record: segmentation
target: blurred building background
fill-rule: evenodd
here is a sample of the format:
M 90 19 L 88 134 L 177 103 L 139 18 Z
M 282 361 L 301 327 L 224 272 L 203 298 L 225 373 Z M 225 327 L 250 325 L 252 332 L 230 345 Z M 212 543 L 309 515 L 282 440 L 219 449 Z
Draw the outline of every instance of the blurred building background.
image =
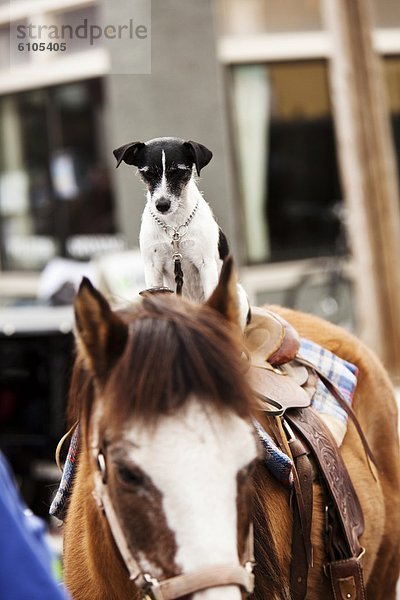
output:
M 107 16 L 119 14 L 122 22 L 131 16 L 129 2 L 105 0 L 13 0 L 0 3 L 0 125 L 0 185 L 1 291 L 35 294 L 38 273 L 55 255 L 86 261 L 102 251 L 136 246 L 143 203 L 142 186 L 130 168 L 114 169 L 112 149 L 125 142 L 170 134 L 201 141 L 212 149 L 215 155 L 200 184 L 230 239 L 253 301 L 291 302 L 294 292 L 300 306 L 354 327 L 358 318 L 351 307 L 351 278 L 346 269 L 349 256 L 346 234 L 347 212 L 338 169 L 328 72 L 331 44 L 322 24 L 318 0 L 286 1 L 280 5 L 268 0 L 213 0 L 181 2 L 152 0 L 152 73 L 148 76 L 114 76 L 123 57 L 113 54 L 112 44 L 106 49 L 75 38 L 69 45 L 68 55 L 57 54 L 45 63 L 37 52 L 21 56 L 21 62 L 10 69 L 8 56 L 10 29 L 27 22 L 78 23 L 87 18 L 93 23 L 107 21 Z M 400 150 L 400 6 L 396 0 L 375 1 L 374 45 L 383 59 L 393 133 L 398 157 Z M 332 268 L 335 272 L 329 284 L 337 285 L 336 298 L 323 280 Z M 313 276 L 312 285 L 302 286 L 303 277 Z M 320 283 L 317 272 L 324 276 Z
M 64 383 L 68 373 L 68 349 L 71 343 L 71 309 L 29 306 L 36 302 L 43 269 L 55 257 L 95 263 L 104 252 L 116 258 L 104 267 L 109 275 L 123 259 L 121 251 L 137 247 L 140 218 L 144 204 L 143 187 L 132 168 L 122 165 L 116 172 L 112 149 L 127 142 L 169 135 L 200 141 L 214 151 L 214 158 L 202 174 L 200 186 L 229 239 L 241 269 L 241 277 L 253 303 L 279 303 L 310 311 L 360 333 L 360 304 L 353 301 L 357 279 L 367 275 L 355 268 L 346 225 L 356 218 L 352 204 L 345 201 L 339 166 L 329 69 L 333 48 L 321 16 L 320 0 L 153 0 L 151 21 L 152 63 L 150 75 L 117 75 L 124 56 L 121 49 L 77 39 L 70 41 L 68 54 L 56 53 L 46 61 L 37 53 L 22 53 L 18 64 L 9 67 L 10 31 L 27 22 L 74 24 L 86 18 L 92 23 L 106 23 L 110 16 L 126 23 L 132 16 L 131 2 L 124 0 L 0 0 L 0 301 L 2 305 L 0 352 L 4 358 L 0 376 L 0 417 L 5 445 L 23 471 L 28 451 L 47 463 L 53 443 L 63 429 Z M 400 3 L 396 0 L 373 0 L 372 44 L 382 60 L 397 167 L 400 163 Z M 22 321 L 15 316 L 15 305 L 25 310 Z M 129 273 L 129 261 L 121 272 L 121 280 Z M 112 291 L 124 295 L 122 281 Z

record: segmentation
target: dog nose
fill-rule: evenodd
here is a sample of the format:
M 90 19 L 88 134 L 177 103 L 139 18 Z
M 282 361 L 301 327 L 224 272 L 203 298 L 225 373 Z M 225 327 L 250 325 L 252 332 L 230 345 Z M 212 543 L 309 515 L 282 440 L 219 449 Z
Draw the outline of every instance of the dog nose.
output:
M 164 213 L 168 211 L 171 205 L 171 201 L 165 198 L 161 198 L 157 200 L 155 204 L 156 207 L 159 212 Z

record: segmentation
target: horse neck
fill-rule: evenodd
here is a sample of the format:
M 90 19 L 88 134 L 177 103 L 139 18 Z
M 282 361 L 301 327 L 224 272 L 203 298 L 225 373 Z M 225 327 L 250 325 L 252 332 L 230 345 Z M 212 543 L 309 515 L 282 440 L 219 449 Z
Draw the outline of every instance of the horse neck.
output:
M 291 597 L 289 580 L 290 576 L 292 528 L 292 520 L 290 508 L 290 491 L 275 479 L 262 463 L 257 468 L 254 477 L 254 519 L 256 559 L 260 566 L 256 568 L 257 598 L 271 598 L 271 600 L 281 600 Z M 266 431 L 273 437 L 269 419 L 257 414 L 257 417 Z

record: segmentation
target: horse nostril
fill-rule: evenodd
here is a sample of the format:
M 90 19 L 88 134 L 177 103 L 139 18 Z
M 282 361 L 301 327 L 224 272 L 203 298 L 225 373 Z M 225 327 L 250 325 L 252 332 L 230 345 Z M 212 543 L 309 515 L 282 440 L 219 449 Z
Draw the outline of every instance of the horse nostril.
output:
M 164 213 L 168 211 L 171 205 L 171 202 L 168 200 L 164 198 L 160 198 L 162 199 L 157 200 L 155 204 L 156 207 L 159 212 Z

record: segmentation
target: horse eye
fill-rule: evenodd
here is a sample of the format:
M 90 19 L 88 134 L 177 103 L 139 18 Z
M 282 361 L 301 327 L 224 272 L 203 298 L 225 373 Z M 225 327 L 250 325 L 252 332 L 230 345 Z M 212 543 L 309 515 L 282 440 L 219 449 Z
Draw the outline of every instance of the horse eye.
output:
M 126 483 L 132 485 L 136 487 L 140 487 L 144 485 L 145 481 L 145 477 L 141 470 L 137 468 L 133 467 L 129 467 L 125 465 L 119 465 L 117 468 L 119 477 Z

